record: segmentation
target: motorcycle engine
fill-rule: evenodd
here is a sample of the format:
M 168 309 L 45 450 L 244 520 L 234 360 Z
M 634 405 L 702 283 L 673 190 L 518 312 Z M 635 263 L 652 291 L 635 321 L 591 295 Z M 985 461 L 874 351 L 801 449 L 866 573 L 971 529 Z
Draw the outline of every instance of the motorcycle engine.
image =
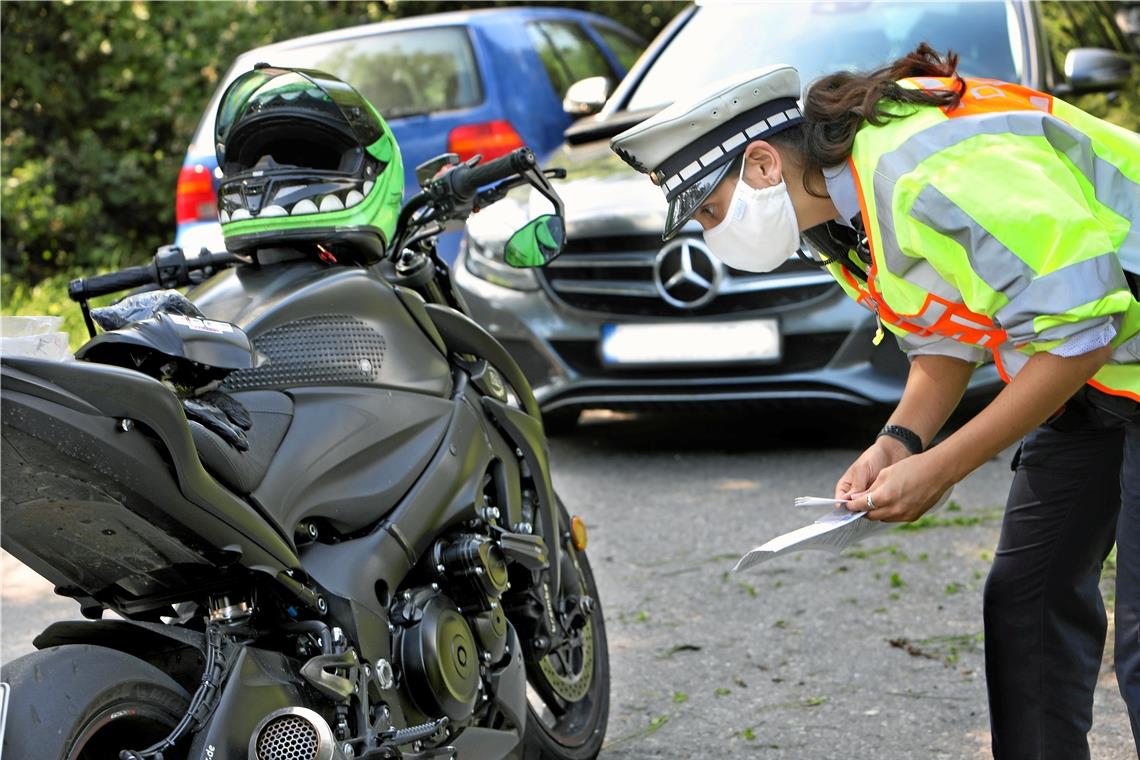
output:
M 481 683 L 480 667 L 481 657 L 470 626 L 456 605 L 445 595 L 433 589 L 419 589 L 400 610 L 400 616 L 407 625 L 400 633 L 396 648 L 405 686 L 416 704 L 425 715 L 445 715 L 454 721 L 464 720 L 473 712 Z
M 391 620 L 401 625 L 395 650 L 398 657 L 404 684 L 419 709 L 429 716 L 445 715 L 456 722 L 472 715 L 482 684 L 482 665 L 497 663 L 504 657 L 509 626 L 498 598 L 509 587 L 507 562 L 500 548 L 485 536 L 465 534 L 439 541 L 430 553 L 436 576 L 442 582 L 405 593 Z

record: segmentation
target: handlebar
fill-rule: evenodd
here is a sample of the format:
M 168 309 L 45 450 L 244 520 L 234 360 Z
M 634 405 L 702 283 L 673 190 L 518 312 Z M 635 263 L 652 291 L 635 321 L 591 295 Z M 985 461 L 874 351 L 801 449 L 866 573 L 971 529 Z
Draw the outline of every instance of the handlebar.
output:
M 449 183 L 450 190 L 456 198 L 465 201 L 472 199 L 480 187 L 521 174 L 535 167 L 537 163 L 534 153 L 528 148 L 524 146 L 499 158 L 470 167 L 462 164 L 447 172 L 440 180 Z
M 133 266 L 114 272 L 70 281 L 68 289 L 69 298 L 74 301 L 86 300 L 90 298 L 146 285 L 152 283 L 154 276 L 150 266 Z
M 73 301 L 81 303 L 95 297 L 114 293 L 133 288 L 151 285 L 167 288 L 184 286 L 193 283 L 189 273 L 211 269 L 216 270 L 237 262 L 237 258 L 229 252 L 211 253 L 204 251 L 194 259 L 187 259 L 180 248 L 173 246 L 163 246 L 156 253 L 152 264 L 130 267 L 110 273 L 70 281 L 68 288 L 68 296 Z

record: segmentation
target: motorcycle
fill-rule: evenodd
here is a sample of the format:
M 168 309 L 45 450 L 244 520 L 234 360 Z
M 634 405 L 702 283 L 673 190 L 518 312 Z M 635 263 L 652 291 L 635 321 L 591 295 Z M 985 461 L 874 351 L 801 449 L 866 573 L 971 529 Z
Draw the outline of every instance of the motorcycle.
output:
M 279 251 L 245 262 L 225 253 L 188 257 L 175 247 L 160 248 L 151 264 L 72 282 L 68 294 L 81 305 L 92 337 L 71 362 L 2 358 L 2 547 L 78 602 L 85 621 L 53 623 L 34 640 L 37 651 L 2 666 L 4 760 L 234 760 L 335 760 L 393 758 L 593 758 L 600 750 L 608 714 L 609 670 L 603 616 L 587 556 L 585 524 L 567 512 L 551 484 L 548 448 L 537 403 L 521 370 L 505 349 L 469 317 L 434 246 L 440 231 L 527 184 L 556 207 L 523 227 L 505 244 L 508 264 L 539 267 L 559 253 L 564 239 L 559 198 L 528 148 L 485 163 L 443 156 L 416 171 L 423 190 L 405 203 L 384 259 L 375 266 L 351 266 L 330 252 Z M 130 288 L 182 288 L 203 317 L 161 313 L 96 335 L 87 300 Z M 212 425 L 176 392 L 190 384 L 222 392 L 238 424 Z

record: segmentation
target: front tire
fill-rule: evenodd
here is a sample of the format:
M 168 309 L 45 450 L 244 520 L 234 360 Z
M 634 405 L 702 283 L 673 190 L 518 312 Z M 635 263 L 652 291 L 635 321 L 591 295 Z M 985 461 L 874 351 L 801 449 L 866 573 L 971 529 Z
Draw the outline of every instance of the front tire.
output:
M 593 598 L 595 607 L 588 623 L 583 629 L 583 645 L 576 657 L 566 657 L 567 661 L 590 665 L 589 672 L 574 673 L 570 679 L 559 679 L 558 669 L 547 663 L 554 655 L 549 655 L 539 664 L 527 663 L 528 697 L 527 719 L 522 752 L 523 760 L 592 760 L 600 753 L 608 721 L 610 674 L 605 627 L 597 587 L 585 552 L 575 555 L 581 591 Z M 588 677 L 588 685 L 582 686 L 583 677 Z
M 14 660 L 0 668 L 0 679 L 11 687 L 2 749 L 4 757 L 44 760 L 105 760 L 118 757 L 120 750 L 142 750 L 166 737 L 183 716 L 189 704 L 189 694 L 165 673 L 137 658 L 112 649 L 89 645 L 55 646 Z M 185 760 L 189 740 L 164 753 L 165 760 Z

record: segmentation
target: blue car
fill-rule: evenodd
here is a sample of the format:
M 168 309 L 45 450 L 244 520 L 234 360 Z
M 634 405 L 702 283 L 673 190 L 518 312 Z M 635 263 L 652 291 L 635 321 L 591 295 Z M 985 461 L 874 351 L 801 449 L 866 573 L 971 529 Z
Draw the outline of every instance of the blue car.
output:
M 541 157 L 561 145 L 564 131 L 576 117 L 600 108 L 605 96 L 639 57 L 646 44 L 630 30 L 599 15 L 553 7 L 533 8 L 522 7 L 439 14 L 360 26 L 289 40 L 249 51 L 236 58 L 208 105 L 188 150 L 178 181 L 176 206 L 177 244 L 189 252 L 224 249 L 216 208 L 217 165 L 212 138 L 217 101 L 231 80 L 257 63 L 327 70 L 357 87 L 386 117 L 402 149 L 408 193 L 417 190 L 414 167 L 444 152 L 457 152 L 462 160 L 479 153 L 489 160 L 526 143 Z M 590 79 L 596 96 L 592 105 L 565 98 L 572 85 Z M 440 253 L 448 260 L 454 259 L 460 235 L 451 233 L 441 238 Z

